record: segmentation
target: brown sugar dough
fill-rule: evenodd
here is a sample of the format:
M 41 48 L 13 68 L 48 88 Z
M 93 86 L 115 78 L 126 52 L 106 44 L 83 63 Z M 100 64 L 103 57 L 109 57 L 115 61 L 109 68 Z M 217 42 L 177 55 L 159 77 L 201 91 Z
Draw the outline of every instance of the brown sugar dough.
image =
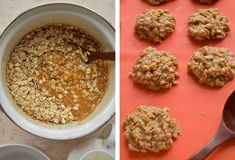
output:
M 175 29 L 175 18 L 168 12 L 170 11 L 158 9 L 159 10 L 149 9 L 148 9 L 138 16 L 138 17 L 135 24 L 135 29 L 140 38 L 144 40 L 147 40 L 154 43 L 159 43 L 161 42 L 169 36 Z
M 176 70 L 178 65 L 175 57 L 171 55 L 167 52 L 165 51 L 161 51 L 154 48 L 148 47 L 143 50 L 140 54 L 140 56 L 136 62 L 131 73 L 130 72 L 130 77 L 136 82 L 145 86 L 152 90 L 157 90 L 170 88 L 177 83 L 176 79 L 179 77 L 178 73 Z
M 194 13 L 189 17 L 188 22 L 188 35 L 192 38 L 201 41 L 201 40 L 212 39 L 221 39 L 225 38 L 230 30 L 227 17 L 220 15 L 220 14 L 219 10 L 215 8 L 210 8 L 212 9 L 200 9 L 195 13 Z
M 202 3 L 205 3 L 210 4 L 218 0 L 196 0 Z
M 144 152 L 150 151 L 154 152 L 158 152 L 164 150 L 169 150 L 172 144 L 173 144 L 173 140 L 179 136 L 180 134 L 180 128 L 175 119 L 170 117 L 168 113 L 169 109 L 167 108 L 158 108 L 154 106 L 148 106 L 142 105 L 138 107 L 137 107 L 135 111 L 129 115 L 127 117 L 124 122 L 124 135 L 126 138 L 128 142 L 128 147 L 131 151 Z
M 151 5 L 158 5 L 162 3 L 167 3 L 165 2 L 174 1 L 172 0 L 144 0 L 147 2 Z
M 205 46 L 205 47 L 201 48 L 197 51 L 195 52 L 190 61 L 188 64 L 188 71 L 196 76 L 200 83 L 206 84 L 207 85 L 211 87 L 219 87 L 224 85 L 227 81 L 232 79 L 234 77 L 235 73 L 235 60 L 232 52 L 225 48 L 223 48 Z

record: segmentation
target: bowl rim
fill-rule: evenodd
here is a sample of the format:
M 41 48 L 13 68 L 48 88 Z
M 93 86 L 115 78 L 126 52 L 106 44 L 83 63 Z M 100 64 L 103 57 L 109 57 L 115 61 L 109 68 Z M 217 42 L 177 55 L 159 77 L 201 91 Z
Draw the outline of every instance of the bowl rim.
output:
M 47 160 L 51 160 L 51 158 L 45 153 L 39 149 L 30 145 L 17 143 L 6 143 L 8 144 L 4 144 L 0 145 L 0 150 L 4 148 L 12 147 L 25 148 L 28 150 L 34 151 L 38 153 L 39 154 L 40 154 L 46 158 Z
M 84 153 L 83 153 L 79 159 L 79 160 L 83 160 L 84 157 L 93 152 L 103 152 L 110 156 L 112 158 L 114 158 L 112 154 L 106 150 L 102 149 L 93 149 L 88 151 Z
M 109 21 L 108 21 L 103 17 L 91 9 L 77 4 L 72 3 L 54 2 L 50 3 L 49 3 L 36 6 L 28 9 L 18 14 L 4 29 L 0 35 L 0 42 L 2 38 L 2 37 L 11 25 L 18 19 L 25 14 L 35 9 L 56 5 L 62 5 L 73 6 L 81 8 L 90 12 L 98 17 L 106 23 L 110 28 L 113 32 L 115 32 L 115 28 L 111 25 Z M 82 134 L 77 136 L 69 137 L 59 137 L 55 138 L 51 137 L 47 137 L 45 134 L 44 136 L 33 133 L 29 131 L 15 122 L 15 120 L 9 115 L 7 113 L 2 105 L 2 103 L 0 100 L 0 111 L 2 110 L 5 115 L 17 126 L 28 133 L 37 137 L 53 140 L 66 140 L 78 138 L 82 138 L 83 137 L 91 134 L 101 128 L 107 123 L 115 116 L 115 103 L 114 104 L 114 112 L 104 121 L 97 126 L 92 129 L 87 133 Z M 0 149 L 3 146 L 5 145 L 0 145 Z M 115 102 L 115 99 L 113 101 Z

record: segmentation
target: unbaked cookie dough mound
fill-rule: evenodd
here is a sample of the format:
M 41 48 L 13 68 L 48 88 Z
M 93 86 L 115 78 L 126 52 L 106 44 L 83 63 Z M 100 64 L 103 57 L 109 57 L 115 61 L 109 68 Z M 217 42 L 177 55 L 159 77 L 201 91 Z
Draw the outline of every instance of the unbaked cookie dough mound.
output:
M 152 90 L 155 90 L 166 89 L 170 88 L 177 83 L 176 79 L 180 76 L 179 75 L 177 71 L 177 63 L 176 58 L 165 51 L 161 51 L 154 48 L 148 47 L 143 50 L 140 54 L 140 56 L 136 62 L 135 63 L 132 72 L 130 73 L 130 77 L 136 82 L 145 86 Z
M 173 144 L 173 140 L 177 138 L 180 134 L 181 133 L 180 128 L 175 119 L 170 117 L 168 113 L 168 108 L 158 108 L 154 106 L 150 106 L 140 105 L 134 112 L 127 116 L 127 117 L 124 122 L 124 135 L 126 138 L 128 142 L 128 147 L 130 151 L 144 152 L 142 153 L 149 151 L 155 152 L 159 152 L 165 150 L 169 150 L 172 144 Z
M 149 41 L 155 43 L 159 43 L 161 42 L 169 36 L 175 29 L 175 18 L 168 12 L 170 11 L 158 9 L 159 10 L 149 9 L 148 9 L 138 16 L 138 17 L 135 24 L 135 29 L 137 33 L 141 39 Z
M 220 14 L 219 10 L 215 8 L 210 8 L 212 9 L 200 9 L 195 13 L 194 13 L 189 17 L 188 22 L 188 35 L 192 38 L 199 41 L 203 40 L 212 39 L 221 39 L 225 38 L 230 30 L 227 17 L 220 15 Z
M 174 1 L 172 0 L 144 0 L 147 2 L 151 5 L 157 5 L 171 1 Z
M 195 52 L 190 61 L 188 64 L 188 71 L 194 75 L 195 75 L 199 82 L 207 85 L 211 87 L 219 87 L 223 86 L 226 82 L 234 78 L 235 74 L 235 60 L 232 52 L 226 48 L 222 48 L 205 46 L 205 47 L 201 48 L 197 51 Z
M 205 3 L 210 4 L 218 0 L 196 0 L 202 3 Z

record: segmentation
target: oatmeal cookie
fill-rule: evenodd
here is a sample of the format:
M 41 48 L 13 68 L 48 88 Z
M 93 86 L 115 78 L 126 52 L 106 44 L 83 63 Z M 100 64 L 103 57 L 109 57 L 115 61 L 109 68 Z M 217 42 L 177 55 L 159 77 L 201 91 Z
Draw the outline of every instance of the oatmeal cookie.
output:
M 173 144 L 173 140 L 179 136 L 181 132 L 180 128 L 175 119 L 170 117 L 168 113 L 169 109 L 165 108 L 161 109 L 154 106 L 150 106 L 140 105 L 134 112 L 127 116 L 127 117 L 124 122 L 124 135 L 128 141 L 128 146 L 131 151 L 144 152 L 150 151 L 155 152 L 159 152 L 163 150 L 169 150 L 172 144 Z
M 200 9 L 195 13 L 194 13 L 189 17 L 188 22 L 188 35 L 192 38 L 199 41 L 203 40 L 212 39 L 221 39 L 225 38 L 230 30 L 227 17 L 220 15 L 220 14 L 219 10 L 215 8 L 210 8 L 212 9 Z
M 202 3 L 205 3 L 210 4 L 218 0 L 196 0 Z
M 157 5 L 171 1 L 174 1 L 172 0 L 144 0 L 147 2 L 151 5 Z
M 178 84 L 176 80 L 179 76 L 177 70 L 176 72 L 177 67 L 177 63 L 176 58 L 165 51 L 161 51 L 154 48 L 148 47 L 149 48 L 145 48 L 140 54 L 139 58 L 135 63 L 133 70 L 130 74 L 130 77 L 136 82 L 143 85 L 148 87 L 149 89 L 156 90 L 171 88 L 173 85 Z
M 235 73 L 235 60 L 232 52 L 225 48 L 223 48 L 205 46 L 205 47 L 201 48 L 197 51 L 195 52 L 190 61 L 188 64 L 188 71 L 196 76 L 200 83 L 206 84 L 207 85 L 211 87 L 219 87 L 224 85 L 227 81 L 232 79 L 234 77 Z
M 175 29 L 175 18 L 168 12 L 170 11 L 158 9 L 159 10 L 149 9 L 148 9 L 138 16 L 138 17 L 135 24 L 135 29 L 140 38 L 144 40 L 147 40 L 154 43 L 159 43 L 161 42 L 169 36 Z

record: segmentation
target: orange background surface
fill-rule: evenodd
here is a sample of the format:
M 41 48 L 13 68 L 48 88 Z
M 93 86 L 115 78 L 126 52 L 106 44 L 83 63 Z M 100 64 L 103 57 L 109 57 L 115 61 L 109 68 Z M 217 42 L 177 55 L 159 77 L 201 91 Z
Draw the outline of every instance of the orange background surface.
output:
M 151 6 L 141 0 L 121 0 L 121 76 L 121 122 L 120 141 L 121 160 L 154 160 L 158 159 L 165 160 L 185 160 L 188 158 L 208 141 L 216 132 L 220 122 L 224 104 L 228 96 L 235 88 L 235 79 L 228 82 L 223 88 L 211 89 L 200 84 L 191 76 L 187 74 L 187 64 L 194 51 L 203 46 L 208 45 L 228 48 L 235 52 L 235 0 L 220 0 L 216 3 L 212 5 L 205 5 L 196 3 L 191 0 L 177 0 L 158 6 Z M 141 153 L 132 152 L 128 150 L 127 143 L 123 135 L 123 122 L 126 116 L 134 110 L 140 104 L 160 106 L 166 106 L 170 108 L 170 115 L 176 118 L 182 129 L 182 134 L 174 143 L 172 147 L 169 151 L 160 154 L 150 153 L 145 154 Z M 168 90 L 164 91 L 151 91 L 134 83 L 127 75 L 132 69 L 134 63 L 138 57 L 141 50 L 149 46 L 155 47 L 159 49 L 168 51 L 177 58 L 179 65 L 178 71 L 180 75 L 179 84 Z M 187 19 L 194 11 L 200 8 L 216 7 L 220 9 L 222 15 L 228 16 L 231 28 L 229 35 L 223 41 L 211 41 L 199 42 L 191 40 L 187 35 Z M 159 9 L 167 9 L 176 17 L 176 29 L 174 33 L 160 44 L 153 44 L 140 40 L 135 33 L 134 28 L 135 21 L 138 15 L 148 8 Z M 232 140 L 219 147 L 207 160 L 235 160 L 235 140 Z

